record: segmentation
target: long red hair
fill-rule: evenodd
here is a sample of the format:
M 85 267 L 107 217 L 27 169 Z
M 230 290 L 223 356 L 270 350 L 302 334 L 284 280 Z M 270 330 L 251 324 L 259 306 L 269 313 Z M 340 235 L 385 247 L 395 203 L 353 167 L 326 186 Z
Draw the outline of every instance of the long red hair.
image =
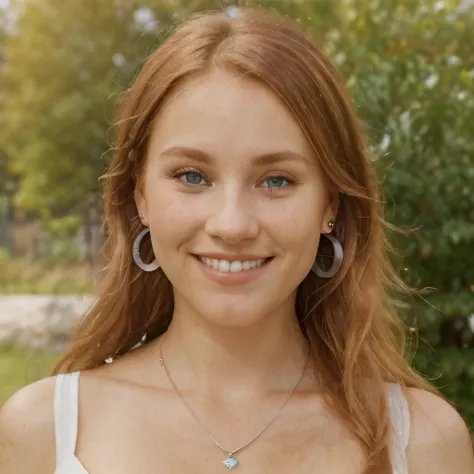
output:
M 333 234 L 343 243 L 344 260 L 340 271 L 331 280 L 322 280 L 310 273 L 298 288 L 296 306 L 301 328 L 311 345 L 315 365 L 327 393 L 327 400 L 366 450 L 368 461 L 366 472 L 391 473 L 388 451 L 389 420 L 386 408 L 386 381 L 433 390 L 405 361 L 405 331 L 397 312 L 393 295 L 406 289 L 390 265 L 381 201 L 364 134 L 338 71 L 316 45 L 292 22 L 262 11 L 242 9 L 236 17 L 219 12 L 196 15 L 182 25 L 151 55 L 133 84 L 122 97 L 116 128 L 116 145 L 109 171 L 103 178 L 106 222 L 109 239 L 110 260 L 97 300 L 82 322 L 73 345 L 56 366 L 54 373 L 94 368 L 111 355 L 125 353 L 146 334 L 150 340 L 165 332 L 173 316 L 172 287 L 162 271 L 148 274 L 138 269 L 132 259 L 132 244 L 141 228 L 133 193 L 136 182 L 140 177 L 152 123 L 165 99 L 184 81 L 214 68 L 219 68 L 260 81 L 282 101 L 300 125 L 308 140 L 332 191 L 342 191 L 337 221 Z M 143 250 L 148 261 L 153 259 L 151 245 Z

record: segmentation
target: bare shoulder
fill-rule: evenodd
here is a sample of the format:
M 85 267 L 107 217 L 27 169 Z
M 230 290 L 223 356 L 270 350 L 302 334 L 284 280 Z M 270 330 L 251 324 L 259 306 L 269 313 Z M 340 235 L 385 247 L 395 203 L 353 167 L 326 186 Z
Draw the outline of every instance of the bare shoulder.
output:
M 49 377 L 24 387 L 11 397 L 0 409 L 0 474 L 14 473 L 23 474 L 34 472 L 40 474 L 54 472 L 55 462 L 54 413 L 54 397 L 55 377 Z
M 471 438 L 465 423 L 454 407 L 444 400 L 436 395 L 421 389 L 409 389 L 408 393 L 409 397 L 411 416 L 411 427 L 409 444 L 407 452 L 408 465 L 410 474 L 439 474 L 443 473 L 474 474 L 474 458 Z

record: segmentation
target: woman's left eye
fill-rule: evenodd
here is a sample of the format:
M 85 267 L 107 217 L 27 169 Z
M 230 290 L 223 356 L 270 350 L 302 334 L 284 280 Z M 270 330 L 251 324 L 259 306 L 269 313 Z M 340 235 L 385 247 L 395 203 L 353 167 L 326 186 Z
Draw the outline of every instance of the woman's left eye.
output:
M 275 177 L 270 177 L 266 179 L 265 179 L 264 183 L 267 183 L 263 186 L 265 187 L 272 188 L 280 188 L 285 187 L 289 184 L 290 184 L 289 180 L 283 177 L 279 176 L 273 176 Z

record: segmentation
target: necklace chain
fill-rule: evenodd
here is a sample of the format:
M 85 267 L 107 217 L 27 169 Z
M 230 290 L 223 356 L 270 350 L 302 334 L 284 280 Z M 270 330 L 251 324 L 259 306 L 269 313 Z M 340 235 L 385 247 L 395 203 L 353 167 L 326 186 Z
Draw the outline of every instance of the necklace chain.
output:
M 249 441 L 237 448 L 230 451 L 217 441 L 203 424 L 180 391 L 176 385 L 165 363 L 163 355 L 163 344 L 165 337 L 163 335 L 160 345 L 160 356 L 159 363 L 164 369 L 167 377 L 173 388 L 196 421 L 200 427 L 214 443 L 232 458 L 234 454 L 242 450 L 251 444 L 265 432 L 273 423 L 282 411 L 293 394 L 299 386 L 308 367 L 310 360 L 311 352 L 310 350 L 303 369 L 299 378 L 296 384 L 286 398 L 280 408 L 270 421 Z

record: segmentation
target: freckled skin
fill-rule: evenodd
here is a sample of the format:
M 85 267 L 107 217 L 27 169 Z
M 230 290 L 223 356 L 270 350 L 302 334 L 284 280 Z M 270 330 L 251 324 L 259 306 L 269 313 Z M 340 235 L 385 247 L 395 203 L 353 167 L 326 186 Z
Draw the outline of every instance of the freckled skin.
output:
M 149 148 L 143 187 L 135 192 L 137 207 L 145 213 L 149 222 L 155 253 L 174 288 L 176 311 L 192 311 L 214 323 L 227 326 L 248 326 L 269 315 L 292 313 L 296 288 L 309 272 L 316 256 L 320 232 L 331 232 L 326 223 L 334 216 L 334 210 L 328 205 L 327 192 L 323 176 L 296 121 L 276 97 L 262 85 L 256 82 L 232 76 L 224 72 L 215 72 L 207 76 L 196 79 L 177 93 L 162 110 L 154 128 Z M 275 257 L 264 275 L 250 285 L 223 286 L 204 277 L 191 254 L 205 251 L 248 253 Z M 162 155 L 165 150 L 177 146 L 201 150 L 214 159 L 212 164 L 200 162 L 182 155 Z M 257 155 L 289 151 L 303 156 L 308 160 L 286 160 L 272 164 L 256 165 L 254 159 Z M 186 173 L 177 177 L 175 172 Z

